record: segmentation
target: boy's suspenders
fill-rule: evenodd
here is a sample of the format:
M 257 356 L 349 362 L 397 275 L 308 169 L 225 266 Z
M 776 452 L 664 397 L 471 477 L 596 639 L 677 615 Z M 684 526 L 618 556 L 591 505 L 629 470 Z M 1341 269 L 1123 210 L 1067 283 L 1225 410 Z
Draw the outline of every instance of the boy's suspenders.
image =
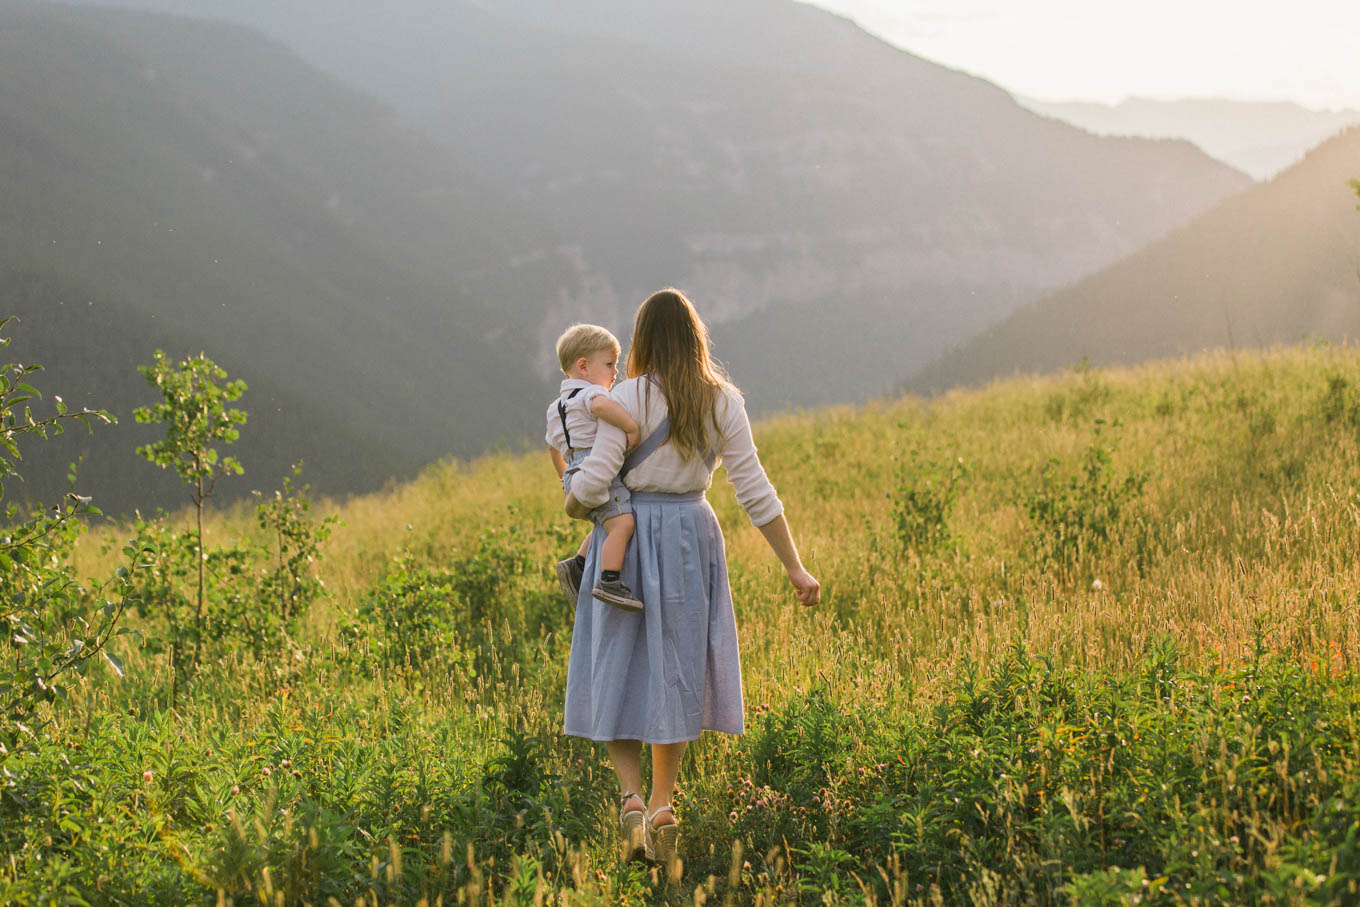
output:
M 563 430 L 565 441 L 569 456 L 572 450 L 572 446 L 569 432 L 567 428 L 566 419 L 566 406 L 563 400 L 559 399 L 557 407 Z M 567 400 L 573 399 L 583 389 L 578 387 L 572 390 L 567 396 Z

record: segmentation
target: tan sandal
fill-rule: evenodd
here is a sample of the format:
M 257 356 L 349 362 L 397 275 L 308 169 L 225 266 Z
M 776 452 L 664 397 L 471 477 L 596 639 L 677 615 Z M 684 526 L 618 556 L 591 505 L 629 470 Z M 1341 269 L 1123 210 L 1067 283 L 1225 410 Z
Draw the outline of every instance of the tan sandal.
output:
M 641 862 L 646 860 L 652 845 L 647 835 L 645 807 L 625 809 L 632 798 L 644 803 L 640 795 L 630 792 L 625 792 L 620 795 L 621 858 L 626 862 Z
M 648 858 L 665 869 L 667 881 L 675 882 L 680 879 L 682 871 L 682 863 L 678 856 L 679 824 L 671 804 L 666 804 L 653 811 L 647 818 L 647 830 Z M 673 821 L 662 825 L 655 824 L 655 820 L 662 812 L 669 813 Z

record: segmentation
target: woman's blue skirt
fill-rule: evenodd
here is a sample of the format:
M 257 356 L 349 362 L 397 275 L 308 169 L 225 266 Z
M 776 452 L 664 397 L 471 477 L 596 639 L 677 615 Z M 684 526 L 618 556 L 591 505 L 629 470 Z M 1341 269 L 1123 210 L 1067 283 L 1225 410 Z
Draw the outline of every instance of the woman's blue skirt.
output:
M 622 579 L 645 605 L 642 613 L 629 613 L 593 599 L 591 593 L 600 571 L 599 559 L 605 534 L 601 527 L 594 530 L 578 599 L 566 686 L 565 733 L 601 741 L 632 739 L 657 744 L 694 740 L 704 729 L 736 734 L 743 733 L 743 704 L 738 640 L 721 529 L 702 492 L 679 495 L 633 492 L 632 501 L 636 527 L 626 555 Z

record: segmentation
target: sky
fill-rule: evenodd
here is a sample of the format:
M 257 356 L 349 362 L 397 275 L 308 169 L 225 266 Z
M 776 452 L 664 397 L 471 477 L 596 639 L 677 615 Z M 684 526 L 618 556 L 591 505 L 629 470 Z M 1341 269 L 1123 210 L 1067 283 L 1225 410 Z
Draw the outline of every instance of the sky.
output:
M 852 18 L 869 31 L 914 54 L 984 78 L 1017 95 L 1048 101 L 1086 100 L 1114 104 L 1129 96 L 1165 99 L 1212 97 L 1240 100 L 1291 100 L 1316 109 L 1360 108 L 1360 0 L 959 0 L 811 0 L 815 5 Z

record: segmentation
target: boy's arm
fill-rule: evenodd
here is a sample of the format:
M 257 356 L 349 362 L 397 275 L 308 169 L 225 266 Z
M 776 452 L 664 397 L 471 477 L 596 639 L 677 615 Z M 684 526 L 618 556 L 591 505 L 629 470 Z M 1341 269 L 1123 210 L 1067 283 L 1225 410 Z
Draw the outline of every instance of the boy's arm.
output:
M 554 447 L 549 447 L 550 454 L 555 468 L 557 472 L 560 481 L 565 473 L 566 463 L 559 450 Z
M 620 404 L 605 395 L 601 394 L 593 398 L 590 403 L 591 412 L 601 420 L 617 428 L 626 434 L 626 447 L 630 449 L 638 444 L 640 431 L 638 424 Z

